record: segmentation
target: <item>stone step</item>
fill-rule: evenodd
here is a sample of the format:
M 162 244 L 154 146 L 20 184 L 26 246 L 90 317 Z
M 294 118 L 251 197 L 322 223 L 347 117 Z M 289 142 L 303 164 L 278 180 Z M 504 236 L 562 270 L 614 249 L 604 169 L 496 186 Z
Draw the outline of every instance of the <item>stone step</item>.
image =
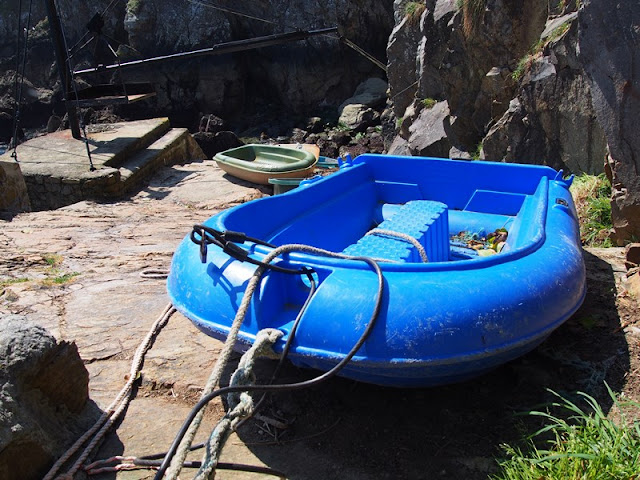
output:
M 171 129 L 167 118 L 153 119 L 91 126 L 88 137 L 94 169 L 90 171 L 85 142 L 73 139 L 67 130 L 35 138 L 18 147 L 18 156 L 33 211 L 53 209 L 88 199 L 96 200 L 117 198 L 139 187 L 142 182 L 163 165 L 204 159 L 205 155 L 186 129 Z M 9 153 L 5 153 L 0 159 L 8 158 Z
M 147 121 L 131 122 L 131 124 L 124 123 L 119 132 L 121 141 L 121 145 L 114 152 L 108 160 L 104 162 L 104 166 L 118 168 L 122 166 L 137 152 L 141 151 L 160 139 L 171 130 L 169 119 L 165 118 L 153 119 Z M 127 134 L 128 125 L 132 125 L 131 137 Z M 138 124 L 144 122 L 147 130 L 142 129 Z
M 148 146 L 126 160 L 119 169 L 120 173 L 120 182 L 124 193 L 130 192 L 138 187 L 160 167 L 188 161 L 201 160 L 206 157 L 186 128 L 171 128 L 164 135 Z

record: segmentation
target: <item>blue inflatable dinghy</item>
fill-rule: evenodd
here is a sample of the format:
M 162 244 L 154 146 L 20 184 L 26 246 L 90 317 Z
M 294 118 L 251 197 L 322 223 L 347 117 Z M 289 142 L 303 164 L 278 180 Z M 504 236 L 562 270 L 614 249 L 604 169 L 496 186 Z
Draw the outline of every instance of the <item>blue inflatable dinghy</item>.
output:
M 585 296 L 585 274 L 576 213 L 569 190 L 572 179 L 562 179 L 562 173 L 545 166 L 365 154 L 341 165 L 339 171 L 327 177 L 314 179 L 285 194 L 259 199 L 221 212 L 206 221 L 181 243 L 173 258 L 168 288 L 173 305 L 205 333 L 222 339 L 227 335 L 255 267 L 279 245 L 302 244 L 341 254 L 341 259 L 295 248 L 272 262 L 284 271 L 269 270 L 260 282 L 240 329 L 237 348 L 241 350 L 251 345 L 260 329 L 275 328 L 285 333 L 273 349 L 281 352 L 306 301 L 287 355 L 295 365 L 327 371 L 341 361 L 363 334 L 379 292 L 379 278 L 368 263 L 350 257 L 375 257 L 384 277 L 384 290 L 373 330 L 340 375 L 365 382 L 393 386 L 425 386 L 455 382 L 476 376 L 532 350 L 579 308 Z M 201 240 L 207 231 L 227 233 L 218 244 Z M 286 274 L 285 269 L 302 270 L 304 275 Z M 243 232 L 248 238 L 232 232 Z

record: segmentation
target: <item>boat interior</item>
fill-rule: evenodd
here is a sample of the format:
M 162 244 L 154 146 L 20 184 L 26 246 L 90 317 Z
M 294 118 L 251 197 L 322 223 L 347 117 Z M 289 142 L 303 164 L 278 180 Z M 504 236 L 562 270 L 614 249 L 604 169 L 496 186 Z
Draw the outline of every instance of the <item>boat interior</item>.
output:
M 412 263 L 422 261 L 411 242 L 384 234 L 366 235 L 374 229 L 401 233 L 415 238 L 426 250 L 429 262 L 467 261 L 488 255 L 481 250 L 493 250 L 490 254 L 502 254 L 528 247 L 543 240 L 548 198 L 549 182 L 559 175 L 554 169 L 540 166 L 418 158 L 394 164 L 393 156 L 363 155 L 328 178 L 312 179 L 316 186 L 312 189 L 303 186 L 288 193 L 248 203 L 221 215 L 222 228 L 241 231 L 276 245 L 299 243 L 356 256 L 364 255 L 396 262 Z M 502 245 L 495 245 L 486 239 L 501 233 Z

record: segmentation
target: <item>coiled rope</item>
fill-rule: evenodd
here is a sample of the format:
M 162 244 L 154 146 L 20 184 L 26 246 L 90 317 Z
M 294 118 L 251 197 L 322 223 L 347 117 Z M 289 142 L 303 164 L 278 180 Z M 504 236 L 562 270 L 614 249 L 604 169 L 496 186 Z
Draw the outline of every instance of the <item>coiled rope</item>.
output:
M 373 329 L 376 320 L 381 310 L 384 287 L 384 280 L 381 269 L 374 260 L 364 257 L 355 257 L 301 244 L 288 244 L 276 248 L 263 259 L 249 281 L 240 305 L 233 321 L 217 362 L 207 382 L 200 401 L 194 408 L 176 437 L 156 475 L 155 480 L 166 478 L 175 480 L 179 474 L 194 437 L 202 421 L 203 415 L 203 409 L 213 398 L 226 393 L 247 391 L 291 391 L 309 387 L 325 381 L 334 376 L 350 361 L 364 343 Z M 302 252 L 318 255 L 351 260 L 363 261 L 370 265 L 378 277 L 378 289 L 371 318 L 362 335 L 347 355 L 330 370 L 310 380 L 292 384 L 229 386 L 214 390 L 229 359 L 239 331 L 248 310 L 253 294 L 257 288 L 262 277 L 275 259 L 281 255 L 292 252 Z
M 130 402 L 134 384 L 139 376 L 145 355 L 157 335 L 176 311 L 172 304 L 168 304 L 153 325 L 137 349 L 133 358 L 127 382 L 113 401 L 107 408 L 98 421 L 67 450 L 56 462 L 42 480 L 52 480 L 63 465 L 91 438 L 90 442 L 67 473 L 57 478 L 62 479 L 71 479 L 80 469 L 85 461 L 107 432 L 118 419 Z
M 228 394 L 228 411 L 212 431 L 207 442 L 201 466 L 193 480 L 208 480 L 217 465 L 220 454 L 225 443 L 240 421 L 251 416 L 255 409 L 252 396 L 245 392 Z M 236 370 L 232 376 L 230 385 L 235 386 L 249 385 L 254 381 L 253 369 L 256 359 L 260 357 L 277 357 L 271 348 L 283 335 L 282 331 L 275 329 L 265 329 L 258 332 L 254 344 L 242 357 Z

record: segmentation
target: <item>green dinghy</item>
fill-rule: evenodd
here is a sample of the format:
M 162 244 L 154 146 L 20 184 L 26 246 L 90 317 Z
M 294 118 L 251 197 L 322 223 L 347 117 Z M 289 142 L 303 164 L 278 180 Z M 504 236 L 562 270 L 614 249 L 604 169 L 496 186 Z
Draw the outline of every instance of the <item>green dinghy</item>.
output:
M 311 173 L 318 159 L 319 148 L 315 145 L 293 145 L 289 146 L 254 144 L 249 144 L 219 153 L 213 157 L 220 168 L 231 175 L 241 179 L 260 184 L 269 185 L 269 179 L 278 178 L 288 178 L 305 177 Z

